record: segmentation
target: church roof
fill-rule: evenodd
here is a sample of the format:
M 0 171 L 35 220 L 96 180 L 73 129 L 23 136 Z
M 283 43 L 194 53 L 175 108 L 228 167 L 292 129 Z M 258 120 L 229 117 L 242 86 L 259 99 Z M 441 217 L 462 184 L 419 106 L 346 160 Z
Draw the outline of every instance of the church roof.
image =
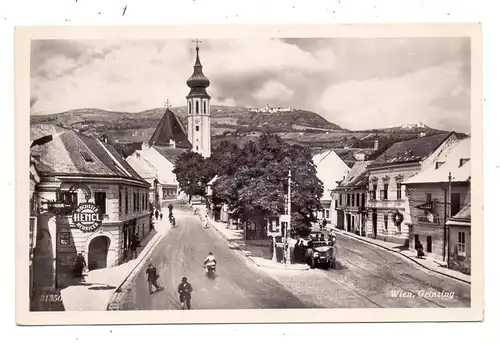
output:
M 170 146 L 170 140 L 172 139 L 175 143 L 176 147 L 181 148 L 191 149 L 192 145 L 189 141 L 182 125 L 175 114 L 169 109 L 167 109 L 164 114 L 150 139 L 149 144 L 151 146 Z
M 170 162 L 175 165 L 176 160 L 182 153 L 186 152 L 186 149 L 165 147 L 155 146 L 154 149 L 156 150 L 164 157 Z

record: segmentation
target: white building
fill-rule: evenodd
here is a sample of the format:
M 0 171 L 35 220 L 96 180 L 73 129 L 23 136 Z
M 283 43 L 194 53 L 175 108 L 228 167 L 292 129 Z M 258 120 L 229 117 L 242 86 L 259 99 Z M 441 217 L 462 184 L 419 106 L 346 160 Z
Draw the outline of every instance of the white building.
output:
M 332 149 L 313 156 L 313 161 L 317 168 L 317 177 L 323 182 L 324 190 L 321 202 L 323 209 L 322 213 L 317 213 L 317 218 L 321 221 L 325 218 L 328 226 L 335 226 L 337 223 L 337 217 L 335 207 L 332 203 L 332 198 L 331 193 L 337 186 L 337 182 L 342 180 L 345 175 L 349 173 L 350 169 L 344 161 L 337 155 L 333 149 Z

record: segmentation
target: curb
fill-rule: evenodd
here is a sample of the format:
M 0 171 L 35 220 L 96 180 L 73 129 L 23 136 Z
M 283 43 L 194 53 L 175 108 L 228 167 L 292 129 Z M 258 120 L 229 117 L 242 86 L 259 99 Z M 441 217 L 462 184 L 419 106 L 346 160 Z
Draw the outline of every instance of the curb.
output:
M 131 271 L 115 290 L 112 295 L 108 303 L 106 310 L 108 311 L 117 310 L 117 306 L 116 301 L 118 296 L 122 291 L 125 286 L 137 275 L 140 269 L 144 264 L 146 260 L 150 255 L 153 249 L 157 246 L 160 241 L 165 235 L 165 233 L 157 233 L 152 239 L 146 247 L 147 249 L 144 253 L 142 257 L 139 262 L 135 265 Z
M 261 268 L 277 269 L 282 270 L 287 270 L 288 268 L 261 265 L 254 260 L 242 250 L 240 246 L 232 241 L 224 234 L 213 224 L 211 219 L 209 219 L 209 222 L 212 227 L 232 246 L 238 249 L 245 258 L 257 266 Z M 307 268 L 299 269 L 288 269 L 291 270 L 302 271 L 306 271 L 310 269 L 308 266 Z
M 361 238 L 345 233 L 338 229 L 334 229 L 334 231 L 344 236 L 344 237 L 348 237 L 352 239 L 381 248 L 404 257 L 409 260 L 425 269 L 447 277 L 470 285 L 471 281 L 464 280 L 459 278 L 439 271 L 431 268 L 398 251 L 373 242 L 367 241 Z

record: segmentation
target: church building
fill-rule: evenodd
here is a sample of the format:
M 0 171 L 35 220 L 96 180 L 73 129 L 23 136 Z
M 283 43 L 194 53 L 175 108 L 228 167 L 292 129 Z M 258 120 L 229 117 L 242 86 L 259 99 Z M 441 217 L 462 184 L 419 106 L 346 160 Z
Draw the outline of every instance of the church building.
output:
M 180 195 L 180 190 L 174 172 L 175 162 L 179 155 L 188 150 L 201 154 L 205 158 L 210 157 L 211 151 L 210 106 L 210 97 L 205 89 L 210 86 L 210 81 L 203 73 L 199 55 L 199 47 L 196 46 L 196 58 L 193 73 L 187 81 L 190 92 L 186 97 L 187 101 L 187 134 L 179 119 L 168 107 L 164 114 L 149 141 L 143 143 L 142 149 L 136 151 L 126 160 L 141 177 L 150 183 L 149 199 L 153 206 L 160 207 L 163 200 L 174 199 Z

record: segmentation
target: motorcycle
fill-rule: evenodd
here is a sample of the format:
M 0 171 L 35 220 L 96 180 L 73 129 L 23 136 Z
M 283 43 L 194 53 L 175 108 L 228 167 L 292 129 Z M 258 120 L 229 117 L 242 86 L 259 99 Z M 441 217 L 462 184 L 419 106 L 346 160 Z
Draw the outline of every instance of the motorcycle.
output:
M 213 278 L 215 274 L 216 266 L 217 265 L 213 262 L 210 262 L 205 265 L 205 267 L 206 275 L 211 278 Z

